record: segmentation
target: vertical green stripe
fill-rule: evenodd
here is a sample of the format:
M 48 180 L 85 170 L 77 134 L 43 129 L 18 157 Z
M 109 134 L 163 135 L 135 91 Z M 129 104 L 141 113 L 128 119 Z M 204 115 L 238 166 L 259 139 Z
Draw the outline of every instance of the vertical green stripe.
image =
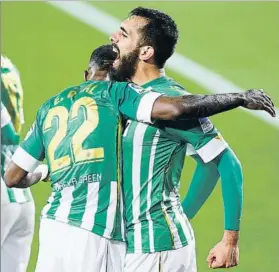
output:
M 125 217 L 125 221 L 127 240 L 127 247 L 129 252 L 134 252 L 134 228 L 131 223 L 133 219 L 133 208 L 132 204 L 133 198 L 132 170 L 133 150 L 133 141 L 135 130 L 138 122 L 132 122 L 129 127 L 129 129 L 126 136 L 122 138 L 123 144 L 123 200 Z
M 10 202 L 16 202 L 16 200 L 15 195 L 13 190 L 9 188 L 7 188 L 8 195 Z
M 84 183 L 76 185 L 74 191 L 72 192 L 73 200 L 71 203 L 71 208 L 68 216 L 68 220 L 75 221 L 76 221 L 76 225 L 74 222 L 70 222 L 76 226 L 80 226 L 81 224 L 82 218 L 84 214 L 87 201 L 88 187 L 88 183 Z
M 102 177 L 102 182 L 101 180 L 99 189 L 98 198 L 98 207 L 95 215 L 94 224 L 92 231 L 92 232 L 97 233 L 99 233 L 99 226 L 106 226 L 107 216 L 108 216 L 107 211 L 107 210 L 109 206 L 111 189 L 111 181 L 104 179 L 104 177 Z M 104 233 L 100 234 L 103 235 L 103 234 Z
M 152 145 L 154 137 L 149 137 L 152 135 L 149 130 L 155 130 L 151 127 L 147 127 L 143 140 L 142 147 L 142 151 L 141 166 L 140 164 L 141 169 L 140 184 L 141 188 L 140 197 L 140 220 L 142 224 L 141 225 L 142 243 L 142 247 L 146 252 L 146 250 L 150 251 L 150 239 L 151 237 L 149 231 L 149 222 L 146 217 L 147 205 L 148 178 L 149 174 L 150 157 L 151 153 Z M 151 199 L 152 197 L 152 191 L 151 193 Z M 151 183 L 153 181 L 153 177 L 152 179 Z
M 160 251 L 167 246 L 167 247 L 172 248 L 174 247 L 174 239 L 173 234 L 171 231 L 169 219 L 165 211 L 161 208 L 161 204 L 163 201 L 163 193 L 170 184 L 172 184 L 172 180 L 168 178 L 166 173 L 169 169 L 169 162 L 172 156 L 176 149 L 176 145 L 171 141 L 167 141 L 164 135 L 160 134 L 159 140 L 154 163 L 153 176 L 154 182 L 152 189 L 152 201 L 151 206 L 154 207 L 160 205 L 160 209 L 159 209 L 154 212 L 152 212 L 151 217 L 154 222 L 154 227 L 153 225 L 154 233 L 154 245 L 155 251 Z M 170 202 L 163 202 L 166 208 L 170 207 Z
M 52 202 L 50 207 L 48 211 L 46 213 L 47 216 L 53 217 L 55 214 L 60 204 L 60 200 L 62 196 L 61 192 L 57 192 L 59 193 L 55 193 L 53 202 Z
M 25 195 L 26 202 L 28 202 L 32 201 L 32 198 L 30 189 L 23 189 L 24 197 Z
M 168 213 L 171 218 L 172 222 L 174 222 L 175 225 L 178 231 L 178 234 L 181 242 L 187 241 L 187 239 L 184 232 L 183 228 L 180 222 L 181 222 L 177 217 L 174 211 L 174 208 L 178 210 L 177 207 L 171 207 L 171 209 L 169 209 Z M 179 213 L 179 211 L 176 212 Z
M 168 168 L 165 174 L 167 179 L 167 180 L 171 180 L 171 184 L 168 186 L 166 186 L 166 193 L 168 198 L 170 194 L 171 191 L 175 192 L 179 186 L 180 182 L 181 173 L 183 168 L 186 152 L 186 146 L 183 142 L 183 144 L 177 144 L 176 147 L 171 155 L 170 159 L 168 163 Z M 169 214 L 171 213 L 174 219 L 173 219 L 176 226 L 178 230 L 178 234 L 181 241 L 183 243 L 187 242 L 187 238 L 183 228 L 182 224 L 184 221 L 183 214 L 181 214 L 179 205 L 174 207 L 171 207 Z M 180 215 L 180 217 L 179 215 L 180 221 L 173 210 L 176 209 L 176 213 Z M 179 198 L 177 199 L 178 203 L 179 203 Z
M 120 209 L 120 198 L 121 194 L 122 178 L 122 138 L 121 140 L 122 134 L 122 122 L 121 117 L 118 118 L 117 131 L 116 144 L 117 164 L 117 205 L 114 223 L 114 227 L 112 235 L 112 237 L 116 237 L 114 238 L 120 237 L 125 238 L 123 237 L 122 236 L 121 229 L 121 225 L 123 218 L 122 212 Z

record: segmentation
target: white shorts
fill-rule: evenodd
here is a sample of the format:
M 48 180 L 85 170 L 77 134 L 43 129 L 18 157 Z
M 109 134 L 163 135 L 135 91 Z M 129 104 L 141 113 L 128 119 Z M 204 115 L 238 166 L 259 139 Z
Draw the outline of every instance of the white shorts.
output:
M 123 242 L 113 241 L 97 235 L 86 230 L 50 219 L 43 218 L 40 225 L 39 242 L 40 242 L 38 259 L 37 261 L 36 272 L 114 272 L 122 272 L 123 270 L 126 248 L 126 244 Z
M 195 242 L 191 241 L 188 245 L 179 249 L 159 252 L 151 253 L 146 253 L 142 254 L 132 253 L 126 254 L 124 268 L 124 272 L 197 272 L 196 260 L 195 247 Z
M 25 272 L 27 268 L 29 260 L 34 230 L 34 226 L 35 208 L 33 202 L 21 203 L 23 204 L 15 203 L 1 204 L 1 272 Z

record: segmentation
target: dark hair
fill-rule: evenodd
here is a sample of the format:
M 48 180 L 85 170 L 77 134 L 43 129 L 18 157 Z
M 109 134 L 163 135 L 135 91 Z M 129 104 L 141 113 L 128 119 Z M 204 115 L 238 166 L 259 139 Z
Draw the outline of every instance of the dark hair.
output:
M 103 45 L 95 49 L 92 53 L 90 59 L 90 65 L 96 65 L 99 71 L 100 70 L 109 70 L 112 66 L 113 63 L 117 56 L 117 53 L 113 51 L 113 46 L 110 44 L 106 44 L 108 45 Z
M 154 57 L 155 63 L 158 68 L 162 68 L 167 60 L 173 53 L 175 49 L 179 35 L 176 23 L 170 16 L 158 10 L 145 8 L 141 7 L 137 7 L 130 12 L 129 16 L 137 16 L 145 18 L 149 22 L 141 29 L 142 37 L 141 42 L 139 46 L 149 45 L 154 48 Z

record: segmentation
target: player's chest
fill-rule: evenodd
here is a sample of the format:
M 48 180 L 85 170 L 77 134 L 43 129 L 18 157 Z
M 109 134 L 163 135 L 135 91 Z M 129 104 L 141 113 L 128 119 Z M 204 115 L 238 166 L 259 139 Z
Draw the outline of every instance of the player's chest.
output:
M 128 148 L 139 146 L 144 148 L 149 147 L 155 146 L 158 148 L 162 147 L 163 148 L 171 148 L 177 144 L 169 139 L 165 137 L 164 132 L 157 127 L 142 123 L 134 121 L 129 120 L 123 124 L 122 142 L 124 150 Z

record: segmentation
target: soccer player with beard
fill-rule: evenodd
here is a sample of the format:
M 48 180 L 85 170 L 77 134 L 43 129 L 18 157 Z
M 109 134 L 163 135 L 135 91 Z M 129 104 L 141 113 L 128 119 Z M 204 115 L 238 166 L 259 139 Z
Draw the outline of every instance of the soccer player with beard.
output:
M 129 120 L 123 134 L 123 182 L 122 187 L 125 212 L 127 247 L 124 272 L 157 271 L 196 271 L 195 245 L 193 232 L 179 199 L 179 191 L 180 177 L 184 162 L 187 144 L 191 144 L 199 156 L 197 160 L 213 165 L 213 169 L 219 173 L 222 181 L 222 188 L 225 210 L 225 231 L 222 241 L 209 253 L 208 262 L 210 267 L 229 267 L 237 265 L 239 256 L 238 247 L 239 229 L 242 206 L 242 171 L 240 162 L 208 118 L 192 119 L 187 122 L 156 122 L 152 125 L 144 124 Z M 120 29 L 110 37 L 118 56 L 114 64 L 116 71 L 115 77 L 119 80 L 129 80 L 145 88 L 153 89 L 160 93 L 175 97 L 186 93 L 184 88 L 176 82 L 160 74 L 168 58 L 173 54 L 178 38 L 178 32 L 176 24 L 167 14 L 156 10 L 139 7 L 131 11 L 128 18 L 121 23 Z M 190 192 L 196 197 L 200 190 L 199 186 Z M 201 203 L 205 200 L 200 199 Z
M 265 95 L 260 92 L 249 92 L 245 95 L 211 95 L 205 96 L 193 95 L 171 98 L 143 89 L 135 84 L 103 81 L 109 79 L 109 70 L 116 57 L 111 45 L 99 47 L 92 53 L 88 71 L 85 72 L 85 82 L 80 85 L 68 88 L 50 99 L 40 108 L 35 121 L 27 136 L 15 153 L 5 175 L 5 181 L 9 187 L 28 187 L 37 182 L 42 176 L 27 174 L 34 169 L 39 162 L 46 158 L 50 170 L 52 193 L 42 212 L 42 218 L 40 226 L 40 243 L 39 254 L 36 268 L 37 272 L 51 271 L 64 272 L 111 271 L 115 272 L 122 271 L 126 247 L 125 243 L 121 243 L 124 239 L 121 209 L 120 190 L 121 175 L 120 171 L 121 153 L 121 121 L 122 117 L 151 123 L 151 119 L 174 120 L 178 118 L 199 117 L 210 115 L 244 105 L 244 101 L 250 101 L 254 106 L 269 105 Z

